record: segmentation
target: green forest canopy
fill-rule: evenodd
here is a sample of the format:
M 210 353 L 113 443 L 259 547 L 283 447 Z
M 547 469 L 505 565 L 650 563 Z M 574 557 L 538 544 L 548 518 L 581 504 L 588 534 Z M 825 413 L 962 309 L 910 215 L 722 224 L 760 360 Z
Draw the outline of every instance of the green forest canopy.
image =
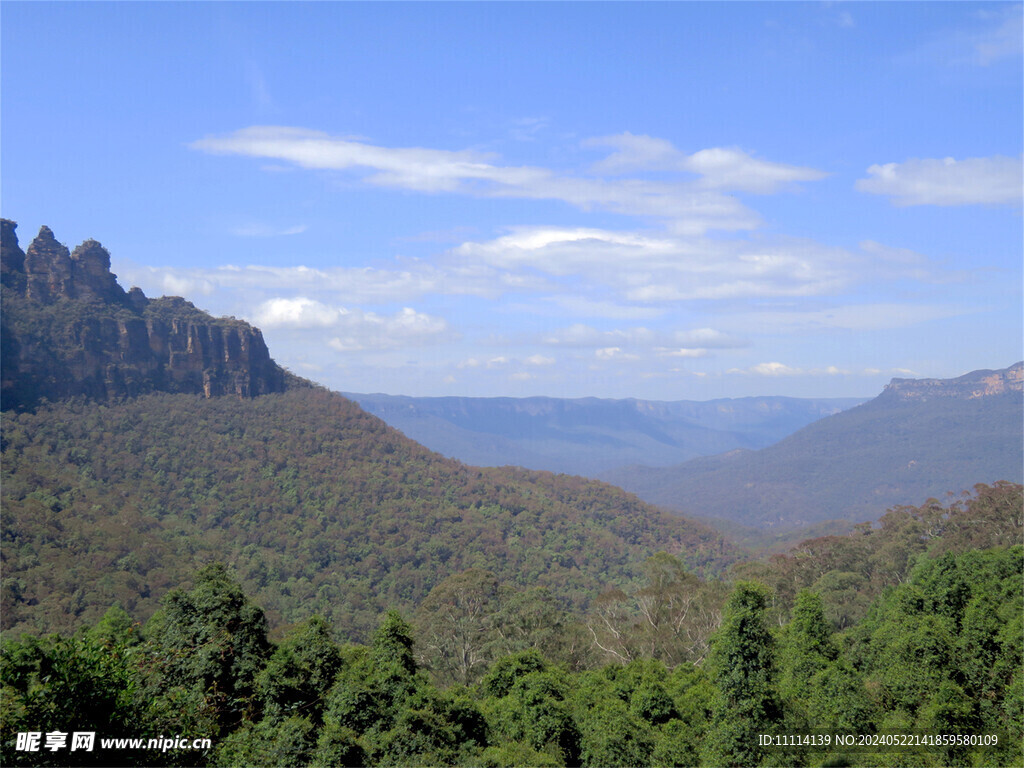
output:
M 327 621 L 312 616 L 275 643 L 268 639 L 266 617 L 221 565 L 207 566 L 194 577 L 192 589 L 169 592 L 158 611 L 142 626 L 118 608 L 73 635 L 5 639 L 2 652 L 4 765 L 92 764 L 249 766 L 412 765 L 550 766 L 787 765 L 879 766 L 1020 765 L 1024 732 L 1024 631 L 1022 627 L 1024 548 L 1015 546 L 920 558 L 907 579 L 872 601 L 864 619 L 837 633 L 818 592 L 800 590 L 785 622 L 774 621 L 772 590 L 758 582 L 738 581 L 731 588 L 705 664 L 669 663 L 643 654 L 631 660 L 573 665 L 563 648 L 549 657 L 535 648 L 502 649 L 464 683 L 440 683 L 458 643 L 440 651 L 431 641 L 442 628 L 408 620 L 394 610 L 384 614 L 368 645 L 338 644 Z M 209 750 L 26 753 L 13 748 L 17 732 L 95 731 L 98 737 L 152 738 L 171 733 L 212 739 Z M 880 748 L 836 747 L 835 736 L 843 734 L 945 734 L 954 742 Z M 477 631 L 498 639 L 496 615 L 464 602 L 460 609 L 468 623 L 449 632 Z M 485 593 L 492 583 L 483 573 L 448 584 L 449 593 Z M 793 738 L 793 734 L 815 735 L 818 746 L 765 746 L 760 735 Z M 642 589 L 671 593 L 662 557 Z M 988 744 L 955 744 L 956 737 L 987 736 Z
M 66 400 L 28 413 L 3 412 L 3 627 L 18 630 L 67 630 L 98 619 L 114 602 L 145 619 L 170 588 L 187 583 L 195 567 L 214 560 L 225 560 L 267 612 L 273 627 L 322 613 L 339 630 L 365 641 L 388 605 L 411 609 L 444 577 L 475 567 L 491 571 L 503 582 L 550 588 L 564 604 L 581 608 L 610 586 L 625 586 L 638 576 L 644 559 L 662 549 L 682 558 L 689 569 L 711 574 L 738 560 L 741 553 L 708 528 L 656 509 L 611 486 L 579 478 L 507 468 L 477 470 L 433 454 L 336 394 L 308 387 L 247 400 L 159 394 L 108 404 Z

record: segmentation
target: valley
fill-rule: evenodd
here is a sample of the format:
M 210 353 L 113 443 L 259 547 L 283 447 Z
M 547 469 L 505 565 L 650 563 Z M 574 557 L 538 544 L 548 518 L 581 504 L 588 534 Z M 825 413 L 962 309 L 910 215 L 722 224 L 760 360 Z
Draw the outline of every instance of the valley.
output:
M 71 726 L 115 737 L 187 732 L 212 736 L 197 754 L 123 753 L 123 764 L 278 765 L 676 765 L 767 764 L 776 759 L 748 736 L 802 728 L 874 732 L 958 727 L 1000 734 L 1002 741 L 966 748 L 920 747 L 913 759 L 1018 761 L 1024 560 L 1020 448 L 1021 364 L 945 380 L 896 380 L 870 402 L 773 398 L 687 402 L 444 399 L 342 395 L 295 376 L 274 363 L 258 329 L 235 319 L 214 319 L 180 297 L 154 299 L 118 287 L 104 249 L 95 240 L 70 253 L 44 228 L 24 253 L 4 221 L 1 600 L 4 764 L 40 764 L 16 746 L 14 734 Z M 473 466 L 417 443 L 396 426 L 499 460 L 567 458 L 588 464 L 725 449 L 675 465 L 603 472 L 624 487 L 549 469 Z M 864 757 L 826 744 L 813 758 L 858 766 Z M 918 659 L 918 647 L 940 647 L 942 663 Z

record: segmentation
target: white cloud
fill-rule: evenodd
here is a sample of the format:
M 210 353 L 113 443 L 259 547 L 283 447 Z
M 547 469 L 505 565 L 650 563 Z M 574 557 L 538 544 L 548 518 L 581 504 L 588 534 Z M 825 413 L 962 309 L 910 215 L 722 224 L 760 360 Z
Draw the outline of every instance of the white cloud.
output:
M 700 177 L 659 182 L 632 178 L 607 179 L 578 175 L 561 175 L 542 167 L 498 165 L 494 155 L 471 150 L 443 150 L 418 147 L 396 148 L 376 146 L 360 140 L 295 127 L 254 126 L 221 136 L 209 136 L 191 143 L 192 149 L 217 154 L 232 154 L 289 162 L 303 168 L 340 171 L 363 170 L 366 183 L 424 192 L 446 192 L 481 196 L 560 200 L 587 211 L 594 208 L 630 215 L 653 217 L 670 221 L 673 231 L 699 234 L 713 229 L 731 231 L 755 228 L 760 218 L 726 191 L 775 192 L 781 185 L 823 178 L 819 171 L 760 160 L 734 148 L 710 148 L 686 157 L 664 140 L 628 134 L 589 141 L 588 145 L 610 145 L 618 150 L 595 170 L 614 173 L 619 169 L 648 169 L 653 165 L 679 173 L 696 174 Z
M 977 63 L 985 67 L 1000 59 L 1020 57 L 1024 48 L 1024 17 L 1021 4 L 1007 4 L 1003 14 L 993 14 L 997 20 L 997 24 L 973 35 L 972 41 Z
M 802 181 L 813 181 L 823 179 L 827 174 L 814 169 L 769 162 L 757 159 L 740 150 L 733 148 L 713 148 L 699 151 L 686 159 L 685 168 L 702 174 L 704 185 L 709 187 L 766 194 L 774 192 L 784 185 Z
M 655 343 L 657 336 L 653 331 L 643 327 L 606 331 L 601 331 L 585 324 L 578 323 L 543 337 L 543 343 L 550 345 L 582 347 L 599 347 L 640 346 L 647 347 Z
M 1001 3 L 993 11 L 978 4 L 981 9 L 973 13 L 973 27 L 970 21 L 960 25 L 943 29 L 919 46 L 897 58 L 898 62 L 922 63 L 950 67 L 986 67 L 1002 62 L 1020 58 L 1024 49 L 1024 19 L 1020 3 Z
M 797 375 L 803 372 L 800 369 L 791 367 L 778 362 L 768 362 L 756 365 L 750 368 L 749 372 L 755 374 L 765 376 L 786 376 Z
M 263 328 L 271 328 L 284 326 L 305 328 L 314 327 L 329 327 L 338 323 L 348 311 L 342 308 L 328 306 L 322 303 L 305 297 L 300 296 L 293 298 L 276 298 L 263 302 L 256 310 L 253 318 L 256 324 Z
M 184 296 L 199 294 L 207 295 L 213 292 L 215 286 L 211 281 L 200 278 L 169 272 L 159 275 L 155 282 L 159 287 L 157 293 L 161 295 Z M 133 281 L 133 285 L 138 283 Z
M 536 140 L 536 136 L 547 127 L 549 120 L 545 117 L 523 117 L 513 121 L 509 134 L 515 141 L 532 141 Z
M 614 174 L 644 170 L 661 171 L 679 169 L 685 160 L 685 156 L 668 141 L 644 135 L 634 135 L 628 131 L 617 135 L 591 138 L 583 141 L 582 147 L 612 147 L 615 151 L 592 166 L 596 172 Z
M 388 350 L 440 341 L 446 334 L 448 327 L 444 319 L 417 312 L 410 308 L 404 308 L 395 314 L 388 316 L 356 309 L 340 310 L 332 328 L 333 334 L 326 343 L 340 353 Z
M 613 153 L 593 166 L 596 171 L 607 173 L 620 173 L 636 171 L 671 171 L 692 173 L 701 176 L 698 185 L 703 188 L 760 193 L 774 193 L 785 185 L 803 181 L 813 181 L 823 179 L 827 174 L 814 169 L 760 160 L 737 148 L 707 148 L 687 156 L 665 140 L 627 132 L 617 135 L 590 139 L 584 142 L 586 147 L 610 146 L 616 149 Z
M 866 169 L 870 177 L 858 180 L 855 186 L 859 191 L 890 196 L 895 204 L 901 206 L 926 205 L 948 206 L 982 204 L 995 205 L 1019 204 L 1024 190 L 1024 173 L 1021 157 L 994 156 L 981 158 L 969 158 L 958 161 L 951 157 L 943 159 L 911 159 L 903 163 L 875 164 Z
M 735 194 L 770 194 L 826 176 L 817 169 L 769 161 L 734 146 L 682 152 L 664 138 L 624 133 L 583 142 L 606 156 L 590 167 L 571 170 L 504 164 L 500 157 L 472 149 L 378 146 L 367 140 L 293 128 L 256 127 L 200 140 L 191 146 L 203 152 L 239 155 L 294 168 L 345 174 L 346 179 L 422 193 L 561 201 L 580 210 L 643 217 L 631 223 L 609 224 L 616 217 L 553 214 L 554 225 L 521 226 L 498 231 L 457 229 L 422 234 L 417 240 L 444 243 L 423 260 L 398 259 L 382 268 L 230 267 L 164 270 L 151 276 L 178 285 L 181 294 L 193 286 L 233 301 L 230 310 L 299 343 L 351 353 L 403 349 L 400 355 L 373 354 L 371 363 L 354 354 L 331 365 L 346 367 L 395 364 L 416 357 L 404 348 L 449 340 L 457 334 L 444 319 L 412 309 L 428 295 L 466 324 L 466 344 L 415 362 L 467 380 L 508 381 L 512 374 L 549 382 L 594 370 L 603 378 L 667 375 L 691 365 L 717 370 L 769 360 L 740 370 L 753 387 L 758 377 L 839 376 L 841 365 L 799 368 L 772 359 L 781 348 L 768 337 L 838 329 L 879 331 L 966 312 L 931 292 L 931 304 L 907 305 L 895 298 L 894 281 L 931 282 L 948 274 L 921 253 L 868 240 L 849 250 L 805 239 L 753 233 L 761 221 Z M 856 185 L 864 192 L 889 195 L 900 205 L 1001 201 L 1008 194 L 992 181 L 1006 170 L 1006 157 L 958 161 L 922 160 L 872 167 Z M 252 236 L 287 232 L 254 226 L 235 232 Z M 497 318 L 483 308 L 512 293 Z M 726 350 L 753 346 L 760 350 L 734 360 Z M 523 121 L 524 138 L 544 122 Z M 459 303 L 459 295 L 488 300 Z M 474 325 L 470 312 L 488 314 Z M 696 361 L 714 357 L 713 366 Z
M 746 346 L 746 342 L 735 337 L 712 328 L 705 327 L 686 331 L 678 331 L 673 335 L 673 339 L 677 344 L 689 346 L 698 346 L 702 348 L 733 348 Z
M 789 366 L 779 362 L 768 362 L 758 364 L 746 369 L 730 369 L 727 373 L 773 377 L 803 376 L 807 375 L 816 376 L 826 375 L 830 376 L 837 375 L 849 375 L 849 371 L 843 370 L 833 365 L 824 368 L 810 369 L 805 369 Z
M 496 298 L 506 291 L 544 288 L 543 281 L 524 275 L 512 275 L 481 264 L 448 264 L 441 267 L 419 261 L 397 269 L 357 267 L 312 268 L 304 266 L 273 267 L 258 265 L 236 266 L 228 265 L 208 268 L 151 267 L 122 262 L 118 266 L 118 274 L 133 285 L 138 285 L 149 295 L 208 295 L 216 291 L 233 291 L 250 295 L 290 293 L 308 297 L 326 294 L 341 294 L 351 303 L 406 302 L 427 294 L 438 293 Z
M 603 331 L 584 324 L 577 323 L 548 335 L 540 341 L 546 345 L 582 348 L 594 348 L 596 356 L 601 359 L 610 359 L 627 353 L 652 352 L 659 357 L 703 357 L 708 355 L 710 349 L 725 349 L 748 346 L 747 342 L 730 335 L 708 328 L 674 332 L 656 331 L 643 327 L 638 327 Z
M 577 275 L 591 287 L 600 286 L 617 294 L 619 299 L 632 303 L 673 302 L 691 299 L 727 299 L 749 297 L 824 295 L 863 279 L 863 260 L 843 249 L 831 248 L 804 239 L 780 238 L 730 241 L 584 228 L 521 227 L 512 230 L 512 234 L 484 242 L 465 243 L 450 252 L 459 259 L 511 271 L 529 269 L 555 276 Z
M 245 64 L 246 80 L 248 84 L 252 101 L 256 107 L 262 111 L 268 110 L 274 108 L 274 101 L 272 97 L 265 77 L 262 70 L 254 60 L 248 59 Z
M 700 358 L 708 356 L 709 352 L 706 348 L 678 348 L 674 349 L 662 348 L 658 348 L 654 351 L 660 356 L 665 357 L 696 358 Z
M 556 359 L 538 354 L 535 354 L 525 359 L 525 363 L 532 366 L 548 366 L 553 365 L 557 362 Z
M 345 170 L 355 168 L 371 169 L 377 173 L 367 178 L 370 183 L 428 192 L 458 190 L 463 184 L 475 181 L 488 181 L 504 184 L 524 184 L 546 173 L 541 169 L 496 167 L 485 161 L 491 156 L 469 150 L 453 151 L 419 148 L 385 148 L 308 129 L 279 126 L 253 126 L 222 137 L 207 137 L 191 143 L 192 148 L 216 154 L 234 154 L 288 161 L 307 169 Z
M 453 255 L 469 260 L 479 261 L 506 269 L 529 267 L 556 275 L 574 274 L 613 263 L 620 263 L 624 259 L 633 262 L 649 260 L 653 254 L 671 252 L 674 247 L 673 241 L 662 238 L 653 238 L 630 232 L 618 232 L 588 228 L 571 228 L 517 227 L 510 234 L 490 241 L 465 243 L 452 250 Z
M 864 240 L 858 244 L 861 251 L 876 257 L 880 260 L 894 264 L 915 267 L 927 263 L 927 257 L 910 249 L 893 247 L 871 240 Z

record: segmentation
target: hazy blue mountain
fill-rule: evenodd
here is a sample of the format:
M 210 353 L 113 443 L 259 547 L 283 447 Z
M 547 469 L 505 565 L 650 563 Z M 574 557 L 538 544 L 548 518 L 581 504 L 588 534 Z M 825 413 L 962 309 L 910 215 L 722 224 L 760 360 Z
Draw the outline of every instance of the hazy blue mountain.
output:
M 874 521 L 888 507 L 970 489 L 976 484 L 1003 480 L 1020 483 L 1024 477 L 1024 405 L 1022 401 L 1022 363 L 1004 369 L 976 371 L 954 379 L 894 379 L 876 399 L 808 425 L 775 445 L 756 451 L 737 450 L 664 468 L 636 467 L 607 472 L 600 478 L 638 494 L 644 500 L 706 519 L 715 518 L 745 525 L 786 530 L 828 520 Z
M 527 468 L 591 476 L 624 465 L 668 466 L 698 457 L 740 448 L 755 449 L 769 445 L 811 422 L 863 402 L 862 398 L 806 399 L 779 397 L 758 397 L 704 401 L 649 401 L 633 399 L 486 398 L 452 397 L 431 398 L 345 393 L 363 408 L 432 450 L 477 466 L 519 465 Z

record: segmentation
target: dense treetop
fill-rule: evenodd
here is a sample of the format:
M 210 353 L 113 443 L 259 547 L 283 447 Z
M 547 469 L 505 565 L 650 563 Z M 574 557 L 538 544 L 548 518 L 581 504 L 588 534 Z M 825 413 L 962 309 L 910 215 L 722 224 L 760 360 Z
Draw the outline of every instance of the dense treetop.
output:
M 770 616 L 771 589 L 742 580 L 731 589 L 705 665 L 640 656 L 630 661 L 593 659 L 581 668 L 533 648 L 499 653 L 465 684 L 444 683 L 437 665 L 421 663 L 416 651 L 438 639 L 484 630 L 493 613 L 465 611 L 465 625 L 429 628 L 392 610 L 382 615 L 367 645 L 338 645 L 326 621 L 314 615 L 276 643 L 267 638 L 264 613 L 219 564 L 193 574 L 191 590 L 173 589 L 150 621 L 140 625 L 118 608 L 74 635 L 6 639 L 0 653 L 0 751 L 5 765 L 361 766 L 366 765 L 508 766 L 916 766 L 1021 765 L 1024 730 L 1024 632 L 1024 548 L 1016 546 L 922 558 L 907 580 L 871 603 L 868 618 L 845 632 L 834 632 L 816 592 L 801 591 L 790 613 L 777 623 Z M 96 731 L 95 751 L 16 751 L 17 732 Z M 169 733 L 211 739 L 208 747 L 162 751 L 102 748 L 102 738 L 155 738 Z M 873 748 L 840 746 L 833 739 L 842 734 L 941 737 L 950 741 Z M 482 594 L 498 584 L 481 572 L 451 583 L 449 591 Z M 809 744 L 764 744 L 760 736 L 792 739 L 803 734 L 830 738 Z M 663 561 L 651 570 L 646 588 L 656 588 Z M 441 656 L 458 659 L 458 641 Z
M 657 510 L 612 487 L 579 478 L 513 469 L 473 469 L 430 453 L 337 394 L 310 388 L 246 400 L 178 395 L 150 395 L 111 405 L 69 400 L 23 414 L 3 413 L 4 625 L 9 628 L 66 629 L 97 618 L 115 601 L 133 613 L 147 617 L 168 588 L 186 582 L 195 565 L 215 559 L 227 560 L 276 625 L 322 613 L 337 626 L 364 638 L 384 607 L 416 605 L 445 576 L 474 567 L 488 569 L 504 581 L 549 588 L 566 604 L 581 607 L 609 585 L 624 585 L 639 574 L 642 560 L 661 549 L 681 557 L 688 567 L 710 573 L 727 567 L 739 554 L 710 529 Z

